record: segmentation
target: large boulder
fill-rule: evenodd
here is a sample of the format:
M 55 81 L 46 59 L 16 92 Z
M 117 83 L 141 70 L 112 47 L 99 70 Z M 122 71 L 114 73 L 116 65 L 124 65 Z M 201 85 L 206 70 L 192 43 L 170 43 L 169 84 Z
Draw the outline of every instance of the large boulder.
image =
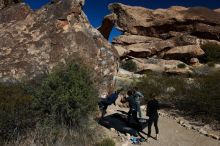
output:
M 145 36 L 135 35 L 121 35 L 113 39 L 112 43 L 114 44 L 127 45 L 135 44 L 140 43 L 148 43 L 158 41 L 162 40 L 161 39 L 152 37 Z
M 206 53 L 197 45 L 190 45 L 186 46 L 181 46 L 175 47 L 163 53 L 161 53 L 163 57 L 163 58 L 168 59 L 172 59 L 186 61 L 192 59 L 190 58 L 200 57 L 204 55 Z
M 102 24 L 98 29 L 104 37 L 105 38 L 108 40 L 111 32 L 115 24 L 114 25 L 116 18 L 117 20 L 116 16 L 117 17 L 115 14 L 111 14 L 106 16 L 105 17 L 102 23 Z
M 175 46 L 174 41 L 172 40 L 167 41 L 157 38 L 144 36 L 132 35 L 122 35 L 114 39 L 112 43 L 113 43 L 115 47 L 118 51 L 121 58 L 128 56 L 131 56 L 139 58 L 144 58 L 156 55 L 160 52 L 167 49 L 167 48 L 171 48 Z
M 95 29 L 90 25 L 82 9 L 82 5 L 85 1 L 73 0 L 69 0 L 61 1 L 61 0 L 43 7 L 42 9 L 35 11 L 30 10 L 25 4 L 20 4 L 5 8 L 0 11 L 0 68 L 0 80 L 4 82 L 13 82 L 21 79 L 32 80 L 40 79 L 41 76 L 48 72 L 51 72 L 56 65 L 61 64 L 66 64 L 69 60 L 73 60 L 79 58 L 86 64 L 93 68 L 97 76 L 101 78 L 102 85 L 100 87 L 105 87 L 113 85 L 113 77 L 117 70 L 117 60 L 118 56 L 117 52 L 111 44 Z
M 189 75 L 189 74 L 193 73 L 192 68 L 186 64 L 178 60 L 171 60 L 157 59 L 151 58 L 147 59 L 143 59 L 133 58 L 133 60 L 137 65 L 137 73 L 145 73 L 150 71 L 162 73 L 175 74 L 185 75 Z
M 202 7 L 197 7 L 187 8 L 179 6 L 174 6 L 167 9 L 158 9 L 154 10 L 146 8 L 133 6 L 129 6 L 119 3 L 114 3 L 109 5 L 109 9 L 113 12 L 105 17 L 105 19 L 112 23 L 110 28 L 107 24 L 104 28 L 109 28 L 106 32 L 100 31 L 104 36 L 109 35 L 113 25 L 123 33 L 119 36 L 113 39 L 112 43 L 118 52 L 121 60 L 132 58 L 142 59 L 142 63 L 136 61 L 139 66 L 143 66 L 146 70 L 149 66 L 157 68 L 151 70 L 161 70 L 161 66 L 149 64 L 145 59 L 164 59 L 171 64 L 177 64 L 172 60 L 180 61 L 195 66 L 200 65 L 199 61 L 204 62 L 205 52 L 201 49 L 201 45 L 208 42 L 213 42 L 220 43 L 220 14 L 218 9 L 214 10 Z M 169 69 L 171 74 L 178 71 L 175 69 Z M 183 74 L 185 69 L 178 69 Z M 162 72 L 167 72 L 163 68 Z
M 115 21 L 118 28 L 120 28 L 123 32 L 127 32 L 131 34 L 140 35 L 144 35 L 156 37 L 160 37 L 159 34 L 166 33 L 170 31 L 186 32 L 200 38 L 206 38 L 212 39 L 219 40 L 220 30 L 220 14 L 216 11 L 201 7 L 186 8 L 182 7 L 172 7 L 168 9 L 159 9 L 153 10 L 140 7 L 129 6 L 118 3 L 114 3 L 109 5 L 109 9 L 115 14 L 117 15 L 117 20 Z

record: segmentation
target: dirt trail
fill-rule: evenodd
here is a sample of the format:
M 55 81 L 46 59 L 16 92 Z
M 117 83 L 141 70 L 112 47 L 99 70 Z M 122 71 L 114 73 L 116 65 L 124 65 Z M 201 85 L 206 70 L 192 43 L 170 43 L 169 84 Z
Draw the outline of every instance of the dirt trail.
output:
M 159 120 L 159 128 L 160 132 L 159 136 L 159 140 L 154 140 L 156 139 L 150 138 L 149 137 L 148 142 L 144 142 L 140 145 L 145 146 L 220 146 L 220 141 L 218 140 L 213 139 L 200 134 L 197 132 L 196 131 L 187 129 L 178 124 L 174 119 L 167 117 L 161 117 L 160 115 Z M 110 106 L 108 110 L 108 112 L 107 116 L 118 112 L 117 110 L 127 111 L 129 109 L 122 109 L 118 107 L 117 108 L 114 106 Z M 133 146 L 129 140 L 125 140 L 122 144 L 118 144 L 118 145 L 123 146 Z M 153 125 L 152 128 L 152 136 L 155 136 L 155 133 Z M 147 129 L 146 127 L 143 131 L 146 133 L 147 133 Z M 144 138 L 145 137 L 147 136 L 143 134 Z

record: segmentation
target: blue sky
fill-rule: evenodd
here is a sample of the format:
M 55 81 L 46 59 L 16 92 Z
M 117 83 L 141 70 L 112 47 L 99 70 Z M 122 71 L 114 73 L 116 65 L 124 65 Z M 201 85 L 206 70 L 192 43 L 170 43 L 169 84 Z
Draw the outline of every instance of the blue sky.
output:
M 176 5 L 190 7 L 197 6 L 201 6 L 208 7 L 212 9 L 220 8 L 220 0 L 85 0 L 84 12 L 85 12 L 90 22 L 95 28 L 99 26 L 100 26 L 104 16 L 110 13 L 107 7 L 109 3 L 118 2 L 129 5 L 138 6 L 142 6 L 148 8 L 154 9 L 159 8 L 168 8 L 168 7 Z M 23 0 L 31 6 L 31 8 L 36 9 L 40 8 L 43 5 L 49 2 L 51 0 Z M 121 33 L 115 29 L 111 33 L 110 37 L 110 41 L 111 41 L 113 37 L 118 35 Z

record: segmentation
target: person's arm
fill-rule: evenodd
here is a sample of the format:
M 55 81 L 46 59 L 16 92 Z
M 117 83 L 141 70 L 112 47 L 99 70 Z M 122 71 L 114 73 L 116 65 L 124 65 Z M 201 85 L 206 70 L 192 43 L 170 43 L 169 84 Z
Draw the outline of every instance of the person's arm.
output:
M 147 103 L 146 116 L 149 116 L 149 102 Z
M 121 100 L 120 102 L 122 103 L 126 103 L 127 101 L 127 99 L 125 95 Z
M 158 100 L 157 103 L 157 110 L 161 109 L 160 108 Z
M 116 105 L 116 100 L 118 99 L 119 93 L 115 94 L 115 96 L 113 104 Z
M 144 98 L 144 95 L 140 92 L 136 92 L 136 93 L 140 98 Z

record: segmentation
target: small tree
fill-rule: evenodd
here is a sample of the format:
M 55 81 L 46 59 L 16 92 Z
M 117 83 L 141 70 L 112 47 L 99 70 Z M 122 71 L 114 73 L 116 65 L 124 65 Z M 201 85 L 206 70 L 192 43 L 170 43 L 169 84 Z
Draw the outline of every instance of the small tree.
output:
M 130 59 L 131 60 L 124 61 L 121 63 L 121 67 L 126 70 L 133 72 L 137 71 L 137 66 L 135 62 Z
M 220 45 L 216 43 L 207 43 L 201 46 L 201 47 L 204 51 L 206 55 L 207 58 L 206 58 L 208 62 L 220 63 Z
M 186 68 L 186 65 L 183 63 L 181 63 L 176 66 L 179 68 L 183 68 L 181 69 Z

